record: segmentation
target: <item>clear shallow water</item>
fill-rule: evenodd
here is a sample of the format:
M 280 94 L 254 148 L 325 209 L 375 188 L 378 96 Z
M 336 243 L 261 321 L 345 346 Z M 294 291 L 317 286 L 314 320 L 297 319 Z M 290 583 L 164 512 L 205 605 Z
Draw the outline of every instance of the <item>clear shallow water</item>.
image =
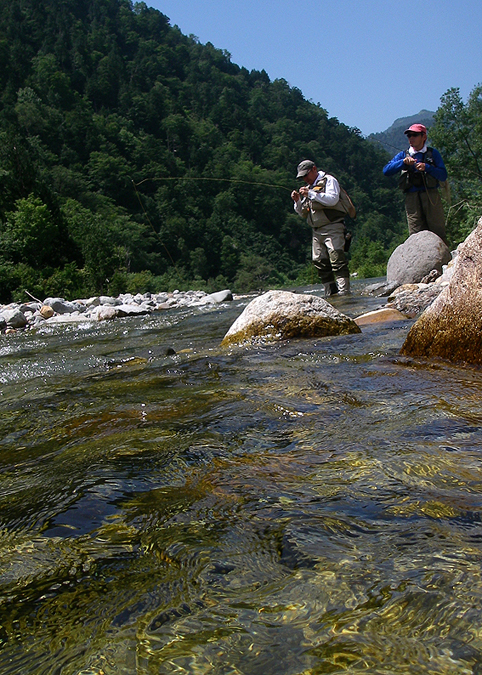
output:
M 397 355 L 411 322 L 365 328 L 362 334 L 244 348 L 220 349 L 222 337 L 249 299 L 214 309 L 173 311 L 146 318 L 67 327 L 0 338 L 0 673 L 45 675 L 171 674 L 314 675 L 329 673 L 454 674 L 482 673 L 482 499 L 482 372 L 468 368 L 403 359 Z M 333 304 L 352 317 L 381 302 L 358 296 L 333 299 Z

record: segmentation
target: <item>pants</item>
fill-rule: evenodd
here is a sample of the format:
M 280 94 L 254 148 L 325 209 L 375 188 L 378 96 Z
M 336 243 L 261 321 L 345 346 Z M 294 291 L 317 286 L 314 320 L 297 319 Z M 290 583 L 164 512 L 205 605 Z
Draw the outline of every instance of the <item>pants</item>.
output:
M 405 204 L 409 231 L 409 235 L 425 230 L 429 230 L 437 235 L 448 245 L 445 228 L 445 218 L 441 198 L 438 189 L 432 189 L 425 191 L 407 192 L 405 196 Z
M 336 279 L 348 279 L 349 275 L 348 264 L 344 249 L 345 245 L 344 226 L 343 222 L 332 223 L 313 230 L 312 245 L 312 258 L 314 265 L 317 269 L 319 278 L 322 283 L 328 283 L 332 282 Z

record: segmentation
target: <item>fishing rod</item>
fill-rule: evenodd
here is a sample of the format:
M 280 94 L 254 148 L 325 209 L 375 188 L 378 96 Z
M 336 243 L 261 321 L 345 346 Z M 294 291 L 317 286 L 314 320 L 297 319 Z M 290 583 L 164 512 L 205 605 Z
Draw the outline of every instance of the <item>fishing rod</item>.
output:
M 373 141 L 374 141 L 384 146 L 388 146 L 398 151 L 398 152 L 402 152 L 404 150 L 387 142 L 378 140 L 379 139 L 373 138 L 372 139 L 368 139 L 366 140 Z

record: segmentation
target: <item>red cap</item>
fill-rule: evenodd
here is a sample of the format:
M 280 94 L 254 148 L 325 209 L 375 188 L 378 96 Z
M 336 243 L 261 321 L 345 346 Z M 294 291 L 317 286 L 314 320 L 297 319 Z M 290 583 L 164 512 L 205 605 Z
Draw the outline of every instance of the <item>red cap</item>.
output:
M 404 131 L 404 134 L 407 134 L 409 132 L 422 133 L 427 134 L 427 130 L 425 126 L 421 124 L 417 123 L 416 124 L 412 124 L 408 129 Z

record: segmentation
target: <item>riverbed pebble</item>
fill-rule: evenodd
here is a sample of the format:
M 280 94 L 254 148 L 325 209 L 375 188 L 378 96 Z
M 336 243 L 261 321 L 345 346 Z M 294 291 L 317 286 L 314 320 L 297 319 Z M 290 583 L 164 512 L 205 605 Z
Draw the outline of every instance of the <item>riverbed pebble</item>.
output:
M 117 297 L 103 295 L 69 301 L 62 298 L 53 297 L 22 303 L 11 303 L 7 305 L 0 305 L 0 332 L 8 334 L 18 329 L 28 329 L 47 324 L 64 323 L 77 323 L 89 321 L 106 321 L 124 317 L 142 316 L 179 308 L 206 307 L 234 300 L 231 290 L 227 289 L 209 294 L 203 291 L 182 291 L 176 290 L 171 293 L 122 294 Z

